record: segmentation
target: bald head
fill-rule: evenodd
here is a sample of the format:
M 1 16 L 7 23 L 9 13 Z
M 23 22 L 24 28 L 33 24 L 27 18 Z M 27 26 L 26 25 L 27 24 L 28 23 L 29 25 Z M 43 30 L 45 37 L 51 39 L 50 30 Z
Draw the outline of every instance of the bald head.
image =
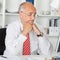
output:
M 36 10 L 36 9 L 32 3 L 28 2 L 22 2 L 24 3 L 20 4 L 19 11 L 23 11 L 27 9 L 28 10 L 32 9 L 30 10 Z
M 32 3 L 28 2 L 22 2 L 24 3 L 20 4 L 19 10 L 19 14 L 21 22 L 24 24 L 29 22 L 29 23 L 33 24 L 35 17 L 36 13 L 36 9 Z

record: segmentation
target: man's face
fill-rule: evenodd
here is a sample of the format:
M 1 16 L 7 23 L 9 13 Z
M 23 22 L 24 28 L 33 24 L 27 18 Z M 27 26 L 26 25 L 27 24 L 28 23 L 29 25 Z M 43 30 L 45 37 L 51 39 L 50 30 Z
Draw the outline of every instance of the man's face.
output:
M 33 24 L 35 17 L 36 13 L 36 9 L 33 7 L 26 7 L 23 12 L 22 10 L 20 13 L 20 17 L 23 24 L 28 23 Z

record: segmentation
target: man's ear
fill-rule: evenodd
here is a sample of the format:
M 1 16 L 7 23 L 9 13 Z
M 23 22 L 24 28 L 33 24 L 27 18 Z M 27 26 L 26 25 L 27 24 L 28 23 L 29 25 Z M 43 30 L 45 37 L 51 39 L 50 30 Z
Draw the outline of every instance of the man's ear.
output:
M 24 12 L 20 11 L 19 13 L 20 17 L 22 17 L 22 13 Z
M 21 13 L 23 12 L 19 11 L 19 15 L 21 15 Z
M 18 12 L 21 14 L 24 12 L 22 11 Z

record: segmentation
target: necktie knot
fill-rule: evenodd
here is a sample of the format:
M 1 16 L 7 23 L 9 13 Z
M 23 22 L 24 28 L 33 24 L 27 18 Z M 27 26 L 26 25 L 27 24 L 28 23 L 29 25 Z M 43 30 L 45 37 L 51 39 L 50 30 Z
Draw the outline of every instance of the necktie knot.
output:
M 30 40 L 29 34 L 26 35 L 27 39 L 25 40 Z

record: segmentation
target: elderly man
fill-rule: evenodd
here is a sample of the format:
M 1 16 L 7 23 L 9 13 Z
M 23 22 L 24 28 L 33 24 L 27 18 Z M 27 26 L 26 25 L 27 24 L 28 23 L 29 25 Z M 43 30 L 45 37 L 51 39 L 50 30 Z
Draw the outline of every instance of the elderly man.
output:
M 52 47 L 50 43 L 44 33 L 41 26 L 40 26 L 34 22 L 36 13 L 36 9 L 31 3 L 27 2 L 23 2 L 20 6 L 19 8 L 19 12 L 20 20 L 15 21 L 10 24 L 7 26 L 6 37 L 5 41 L 6 49 L 4 52 L 4 55 L 10 56 L 14 56 L 27 55 L 36 55 L 42 53 L 40 54 L 45 54 L 46 55 L 51 53 L 52 48 L 50 47 Z

